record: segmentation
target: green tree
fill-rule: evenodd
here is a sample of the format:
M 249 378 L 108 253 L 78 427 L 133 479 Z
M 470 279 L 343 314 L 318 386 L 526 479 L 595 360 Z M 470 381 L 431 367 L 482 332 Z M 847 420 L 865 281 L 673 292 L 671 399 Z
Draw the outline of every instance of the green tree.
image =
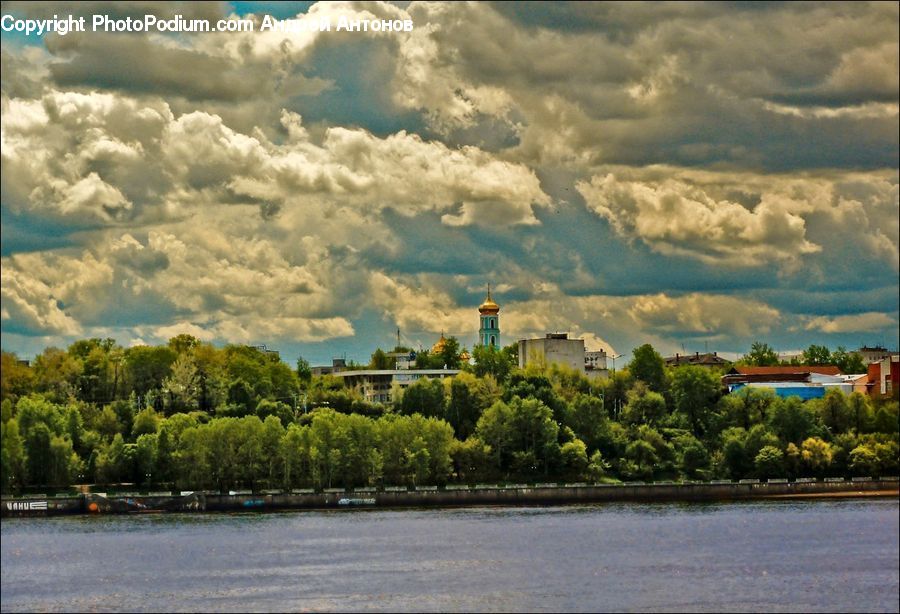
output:
M 163 382 L 170 376 L 172 366 L 176 360 L 177 356 L 176 352 L 170 348 L 165 346 L 160 347 L 148 346 L 136 346 L 126 349 L 124 355 L 125 363 L 125 376 L 131 388 L 138 396 L 142 397 L 152 390 L 160 390 L 163 386 Z M 157 406 L 158 410 L 163 408 Z
M 76 394 L 76 384 L 81 374 L 82 365 L 80 361 L 64 351 L 54 347 L 45 349 L 35 360 L 33 369 L 36 382 L 37 392 L 46 393 L 51 401 L 63 404 Z
M 747 450 L 745 445 L 747 437 L 747 433 L 743 428 L 737 427 L 734 427 L 724 430 L 721 436 L 722 440 L 722 453 L 724 468 L 729 477 L 735 479 L 742 478 L 749 473 L 752 467 L 753 458 L 748 458 Z
M 445 401 L 444 394 L 444 387 L 440 380 L 435 378 L 420 378 L 404 390 L 400 404 L 399 411 L 407 416 L 417 413 L 427 417 L 443 417 Z
M 394 368 L 393 361 L 382 349 L 378 348 L 371 356 L 369 367 L 370 369 L 385 370 Z
M 577 437 L 584 441 L 589 450 L 595 450 L 599 448 L 608 430 L 608 420 L 606 411 L 602 400 L 587 394 L 578 393 L 573 399 L 570 408 L 566 416 L 565 425 L 571 428 Z
M 510 372 L 516 367 L 517 363 L 513 361 L 513 356 L 511 352 L 507 351 L 507 348 L 499 349 L 493 346 L 476 345 L 473 350 L 475 365 L 474 371 L 476 376 L 483 377 L 490 375 L 498 382 L 505 382 L 509 376 Z
M 873 448 L 865 444 L 856 447 L 850 452 L 849 465 L 855 475 L 860 476 L 870 476 L 877 475 L 879 468 L 878 455 Z
M 492 467 L 491 456 L 492 449 L 475 435 L 461 442 L 455 439 L 451 444 L 450 453 L 456 479 L 463 482 L 474 483 L 486 477 L 490 472 Z
M 625 458 L 632 463 L 633 467 L 630 471 L 626 470 L 629 474 L 628 477 L 643 479 L 651 479 L 655 468 L 659 461 L 659 458 L 653 445 L 649 442 L 642 439 L 637 439 L 628 444 L 625 451 Z
M 134 468 L 136 481 L 142 483 L 149 485 L 155 481 L 160 481 L 161 477 L 160 473 L 157 469 L 158 443 L 158 435 L 155 433 L 145 433 L 137 437 L 134 450 Z
M 861 433 L 870 431 L 874 420 L 874 413 L 869 398 L 865 395 L 859 392 L 853 392 L 847 399 L 848 408 L 851 426 L 857 433 Z
M 750 386 L 745 386 L 721 398 L 718 405 L 718 409 L 724 428 L 736 426 L 749 430 L 752 425 L 766 420 L 772 406 L 778 403 L 779 399 L 774 390 L 767 388 L 761 388 Z
M 569 476 L 575 479 L 579 479 L 585 476 L 589 464 L 589 460 L 587 454 L 587 448 L 584 442 L 577 438 L 562 445 L 560 451 L 563 471 Z
M 3 351 L 0 354 L 2 362 L 0 366 L 0 400 L 10 399 L 14 401 L 34 390 L 35 382 L 35 376 L 33 370 L 28 366 L 21 363 L 15 354 Z
M 0 489 L 4 494 L 19 489 L 26 484 L 26 457 L 25 448 L 19 432 L 17 419 L 11 419 L 0 424 L 0 481 Z
M 807 365 L 816 366 L 830 365 L 834 364 L 832 358 L 831 353 L 827 347 L 813 344 L 803 351 L 802 358 L 803 363 Z
M 195 359 L 191 353 L 180 353 L 172 365 L 170 375 L 162 382 L 162 390 L 164 394 L 168 413 L 188 412 L 199 408 L 199 401 L 201 393 L 201 384 L 199 371 Z
M 67 486 L 71 483 L 73 475 L 76 475 L 80 466 L 80 461 L 73 449 L 72 442 L 66 437 L 55 435 L 51 437 L 49 445 L 49 464 L 47 470 L 47 483 L 55 485 Z
M 650 391 L 644 383 L 639 380 L 627 395 L 628 402 L 621 416 L 621 421 L 626 424 L 658 424 L 667 413 L 665 398 L 661 394 Z
M 161 418 L 152 408 L 148 407 L 136 414 L 133 423 L 132 436 L 136 439 L 145 434 L 155 434 L 159 429 Z
M 861 355 L 856 352 L 848 352 L 843 346 L 839 346 L 836 351 L 831 354 L 831 363 L 838 367 L 843 374 L 862 374 L 867 373 L 867 367 Z
M 297 362 L 297 368 L 296 370 L 298 379 L 304 387 L 308 385 L 312 378 L 312 372 L 310 364 L 307 360 L 302 357 L 298 357 Z
M 821 475 L 830 467 L 832 460 L 832 448 L 828 443 L 817 437 L 807 438 L 802 444 L 801 449 L 801 459 L 804 466 L 811 472 L 816 475 Z
M 829 388 L 821 399 L 816 399 L 810 402 L 818 414 L 822 423 L 834 434 L 842 433 L 848 430 L 852 423 L 853 417 L 850 412 L 847 397 L 842 391 L 836 388 Z
M 675 437 L 672 442 L 675 449 L 677 464 L 680 473 L 686 477 L 692 479 L 703 476 L 710 463 L 710 456 L 709 452 L 704 444 L 696 438 L 688 433 L 684 433 Z
M 452 336 L 447 338 L 439 354 L 443 366 L 449 369 L 459 369 L 462 363 L 461 356 L 462 351 L 458 341 L 455 337 Z
M 447 420 L 453 428 L 457 438 L 463 441 L 474 433 L 477 422 L 483 411 L 497 400 L 499 392 L 491 379 L 479 378 L 469 373 L 462 372 L 449 380 L 445 380 L 448 391 L 445 415 Z
M 755 457 L 754 464 L 757 476 L 761 478 L 774 478 L 784 476 L 784 454 L 778 447 L 767 445 L 762 447 Z
M 664 392 L 666 388 L 665 363 L 661 355 L 649 344 L 645 344 L 634 350 L 633 354 L 633 358 L 628 368 L 633 379 L 645 382 L 650 390 L 659 393 Z
M 787 443 L 791 442 L 799 445 L 804 440 L 818 433 L 818 428 L 816 424 L 816 414 L 796 396 L 790 396 L 773 404 L 769 412 L 767 423 L 776 435 L 783 441 Z
M 167 345 L 172 350 L 178 355 L 189 354 L 193 353 L 195 348 L 200 345 L 200 340 L 192 335 L 182 333 L 170 338 Z
M 687 417 L 695 436 L 702 437 L 709 427 L 712 411 L 719 397 L 721 386 L 717 376 L 705 368 L 693 366 L 685 366 L 677 369 L 673 374 L 671 390 L 676 412 L 680 413 Z
M 742 357 L 740 362 L 750 366 L 775 366 L 779 364 L 778 353 L 767 344 L 757 341 L 752 343 L 750 352 Z

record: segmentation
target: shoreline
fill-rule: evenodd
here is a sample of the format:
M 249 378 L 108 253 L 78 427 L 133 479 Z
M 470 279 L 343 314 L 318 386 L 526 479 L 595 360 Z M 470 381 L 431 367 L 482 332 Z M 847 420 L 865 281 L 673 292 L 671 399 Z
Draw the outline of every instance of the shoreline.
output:
M 527 505 L 532 506 L 616 502 L 651 503 L 728 501 L 762 499 L 800 499 L 874 497 L 900 497 L 900 479 L 892 477 L 877 479 L 856 478 L 852 481 L 830 479 L 820 482 L 775 480 L 763 483 L 757 480 L 723 481 L 704 483 L 635 483 L 592 485 L 588 484 L 480 485 L 473 487 L 420 487 L 416 490 L 397 487 L 352 490 L 327 489 L 323 492 L 308 490 L 256 493 L 181 492 L 178 496 L 169 493 L 105 495 L 89 493 L 65 497 L 39 497 L 3 498 L 0 508 L 3 517 L 44 517 L 54 515 L 77 515 L 183 512 L 215 512 L 406 508 L 461 507 L 491 505 L 508 506 Z

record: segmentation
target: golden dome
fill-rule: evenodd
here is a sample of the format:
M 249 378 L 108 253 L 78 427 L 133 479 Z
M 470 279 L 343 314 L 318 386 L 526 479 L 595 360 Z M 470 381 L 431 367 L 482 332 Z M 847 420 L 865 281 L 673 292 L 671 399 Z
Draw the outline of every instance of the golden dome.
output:
M 486 315 L 494 315 L 499 313 L 500 307 L 492 300 L 490 290 L 490 286 L 488 286 L 488 292 L 487 296 L 485 300 L 479 307 L 479 313 Z
M 432 355 L 437 354 L 442 352 L 446 344 L 446 339 L 442 331 L 441 336 L 437 342 L 432 346 L 431 353 Z

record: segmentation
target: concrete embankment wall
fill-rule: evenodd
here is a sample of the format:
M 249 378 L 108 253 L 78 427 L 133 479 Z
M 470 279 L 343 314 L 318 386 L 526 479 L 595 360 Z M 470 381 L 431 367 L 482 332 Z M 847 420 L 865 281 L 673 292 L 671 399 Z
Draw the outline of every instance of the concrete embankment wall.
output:
M 440 489 L 425 487 L 415 490 L 396 488 L 347 491 L 332 489 L 318 493 L 308 491 L 302 492 L 259 494 L 230 494 L 192 493 L 181 496 L 142 496 L 138 495 L 106 497 L 94 494 L 55 498 L 2 499 L 2 516 L 39 516 L 82 513 L 114 514 L 119 513 L 180 511 L 269 511 L 299 509 L 334 509 L 383 507 L 437 507 L 499 505 L 546 505 L 611 502 L 700 501 L 751 499 L 755 498 L 864 495 L 874 493 L 898 495 L 898 478 L 878 479 L 786 482 L 782 481 L 761 482 L 750 480 L 734 483 L 673 483 L 594 485 L 579 484 L 557 485 L 531 485 L 459 487 Z

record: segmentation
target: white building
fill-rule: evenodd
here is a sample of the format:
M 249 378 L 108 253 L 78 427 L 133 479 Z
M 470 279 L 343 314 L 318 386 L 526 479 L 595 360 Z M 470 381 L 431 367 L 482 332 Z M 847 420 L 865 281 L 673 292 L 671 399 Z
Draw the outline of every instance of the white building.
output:
M 396 369 L 394 370 L 373 370 L 343 371 L 333 375 L 342 378 L 345 386 L 351 388 L 356 388 L 368 402 L 389 403 L 393 400 L 392 396 L 395 386 L 402 390 L 422 378 L 442 378 L 456 376 L 461 371 L 450 369 Z

